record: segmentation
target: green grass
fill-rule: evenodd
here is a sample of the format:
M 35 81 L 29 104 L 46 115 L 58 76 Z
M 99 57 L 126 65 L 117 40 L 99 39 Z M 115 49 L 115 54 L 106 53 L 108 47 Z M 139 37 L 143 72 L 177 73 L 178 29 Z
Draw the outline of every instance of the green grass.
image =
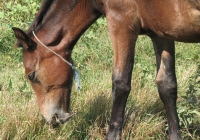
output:
M 43 123 L 40 115 L 35 95 L 28 81 L 24 75 L 24 71 L 20 49 L 14 49 L 13 46 L 15 39 L 11 29 L 12 26 L 15 26 L 26 29 L 33 18 L 34 12 L 23 12 L 23 10 L 15 13 L 8 7 L 4 6 L 10 1 L 4 0 L 0 8 L 7 17 L 0 18 L 0 109 L 0 139 L 11 139 L 18 140 L 29 139 L 40 140 L 53 139 L 62 140 L 66 139 L 75 140 L 100 140 L 105 138 L 108 127 L 112 102 L 111 91 L 111 76 L 113 64 L 113 53 L 108 35 L 107 28 L 102 18 L 90 28 L 81 38 L 78 42 L 73 51 L 73 58 L 77 68 L 81 75 L 82 90 L 80 95 L 73 86 L 71 98 L 71 113 L 74 115 L 70 121 L 56 129 L 52 129 Z M 155 58 L 151 41 L 147 36 L 140 36 L 137 42 L 135 60 L 135 64 L 132 81 L 132 89 L 127 103 L 124 127 L 122 137 L 122 139 L 139 140 L 160 140 L 167 139 L 167 127 L 165 113 L 163 106 L 158 96 L 155 80 L 156 69 Z M 180 122 L 182 129 L 182 133 L 184 140 L 196 140 L 200 139 L 200 115 L 198 114 L 200 111 L 200 88 L 199 84 L 200 78 L 199 58 L 200 50 L 199 44 L 192 44 L 176 43 L 176 68 L 178 83 L 178 105 L 177 107 L 180 118 Z M 29 9 L 37 9 L 40 5 L 34 4 L 35 0 L 27 1 L 18 1 L 9 2 L 13 5 L 17 3 L 21 4 L 24 2 Z M 26 20 L 22 17 L 30 16 Z

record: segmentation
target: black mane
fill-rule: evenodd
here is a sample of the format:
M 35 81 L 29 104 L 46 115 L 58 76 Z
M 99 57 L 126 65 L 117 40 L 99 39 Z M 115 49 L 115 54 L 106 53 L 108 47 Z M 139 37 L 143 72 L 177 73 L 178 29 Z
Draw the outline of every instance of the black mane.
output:
M 27 32 L 28 35 L 30 35 L 33 29 L 35 31 L 38 29 L 40 24 L 43 20 L 45 16 L 51 7 L 52 5 L 56 0 L 43 0 L 42 4 L 39 11 L 34 19 Z
M 190 3 L 188 4 L 192 4 L 190 5 L 193 6 L 195 9 L 200 10 L 200 1 L 198 0 L 186 0 Z

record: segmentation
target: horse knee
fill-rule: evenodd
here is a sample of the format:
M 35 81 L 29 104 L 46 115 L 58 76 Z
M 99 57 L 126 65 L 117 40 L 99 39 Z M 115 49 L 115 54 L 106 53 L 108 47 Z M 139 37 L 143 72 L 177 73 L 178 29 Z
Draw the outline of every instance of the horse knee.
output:
M 167 90 L 168 89 L 176 89 L 177 88 L 177 84 L 175 76 L 165 75 L 161 77 L 157 77 L 156 80 L 156 84 L 157 82 L 158 87 L 162 87 Z
M 126 99 L 131 89 L 131 85 L 129 81 L 127 80 L 125 79 L 127 78 L 121 78 L 114 76 L 113 75 L 112 82 L 112 88 L 113 96 L 114 100 L 116 98 L 121 98 L 126 97 Z
M 161 76 L 158 75 L 156 79 L 156 81 L 158 88 L 159 93 L 162 100 L 166 98 L 172 98 L 176 100 L 177 98 L 177 86 L 176 77 L 177 76 L 168 74 L 164 74 Z
M 126 93 L 130 92 L 131 88 L 130 85 L 125 82 L 126 81 L 120 80 L 113 80 L 113 91 L 118 91 L 119 92 Z

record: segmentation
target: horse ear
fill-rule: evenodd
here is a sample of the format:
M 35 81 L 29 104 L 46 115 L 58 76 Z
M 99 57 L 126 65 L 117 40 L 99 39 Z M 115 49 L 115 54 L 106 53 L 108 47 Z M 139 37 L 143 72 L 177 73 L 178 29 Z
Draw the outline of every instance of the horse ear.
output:
M 29 37 L 28 36 L 25 32 L 18 28 L 13 27 L 12 29 L 13 29 L 16 39 L 17 37 L 18 43 L 17 41 L 17 46 L 23 46 L 24 49 L 28 50 L 32 50 L 33 46 L 34 47 L 33 43 L 34 45 L 34 41 Z

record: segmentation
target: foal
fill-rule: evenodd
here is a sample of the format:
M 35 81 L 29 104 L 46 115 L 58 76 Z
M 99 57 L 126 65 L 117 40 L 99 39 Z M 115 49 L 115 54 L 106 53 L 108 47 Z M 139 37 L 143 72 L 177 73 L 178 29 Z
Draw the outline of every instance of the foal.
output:
M 156 56 L 157 72 L 156 81 L 160 97 L 165 107 L 169 126 L 169 136 L 170 140 L 181 140 L 178 117 L 176 109 L 177 91 L 177 84 L 175 72 L 175 56 L 174 41 L 191 42 L 200 42 L 200 3 L 196 0 L 126 0 L 122 1 L 116 0 L 44 0 L 39 12 L 38 13 L 29 29 L 26 33 L 17 28 L 13 28 L 15 35 L 18 40 L 18 44 L 23 47 L 23 60 L 26 74 L 29 79 L 37 97 L 41 113 L 49 123 L 63 123 L 67 121 L 70 116 L 69 112 L 70 98 L 72 84 L 73 72 L 77 73 L 73 66 L 73 62 L 71 58 L 72 51 L 75 44 L 84 31 L 97 19 L 102 15 L 105 15 L 114 52 L 114 64 L 112 80 L 113 105 L 111 113 L 109 128 L 106 139 L 111 140 L 117 140 L 121 139 L 122 128 L 124 119 L 124 112 L 128 95 L 131 89 L 131 75 L 134 63 L 135 45 L 138 35 L 143 34 L 148 35 L 152 40 Z

